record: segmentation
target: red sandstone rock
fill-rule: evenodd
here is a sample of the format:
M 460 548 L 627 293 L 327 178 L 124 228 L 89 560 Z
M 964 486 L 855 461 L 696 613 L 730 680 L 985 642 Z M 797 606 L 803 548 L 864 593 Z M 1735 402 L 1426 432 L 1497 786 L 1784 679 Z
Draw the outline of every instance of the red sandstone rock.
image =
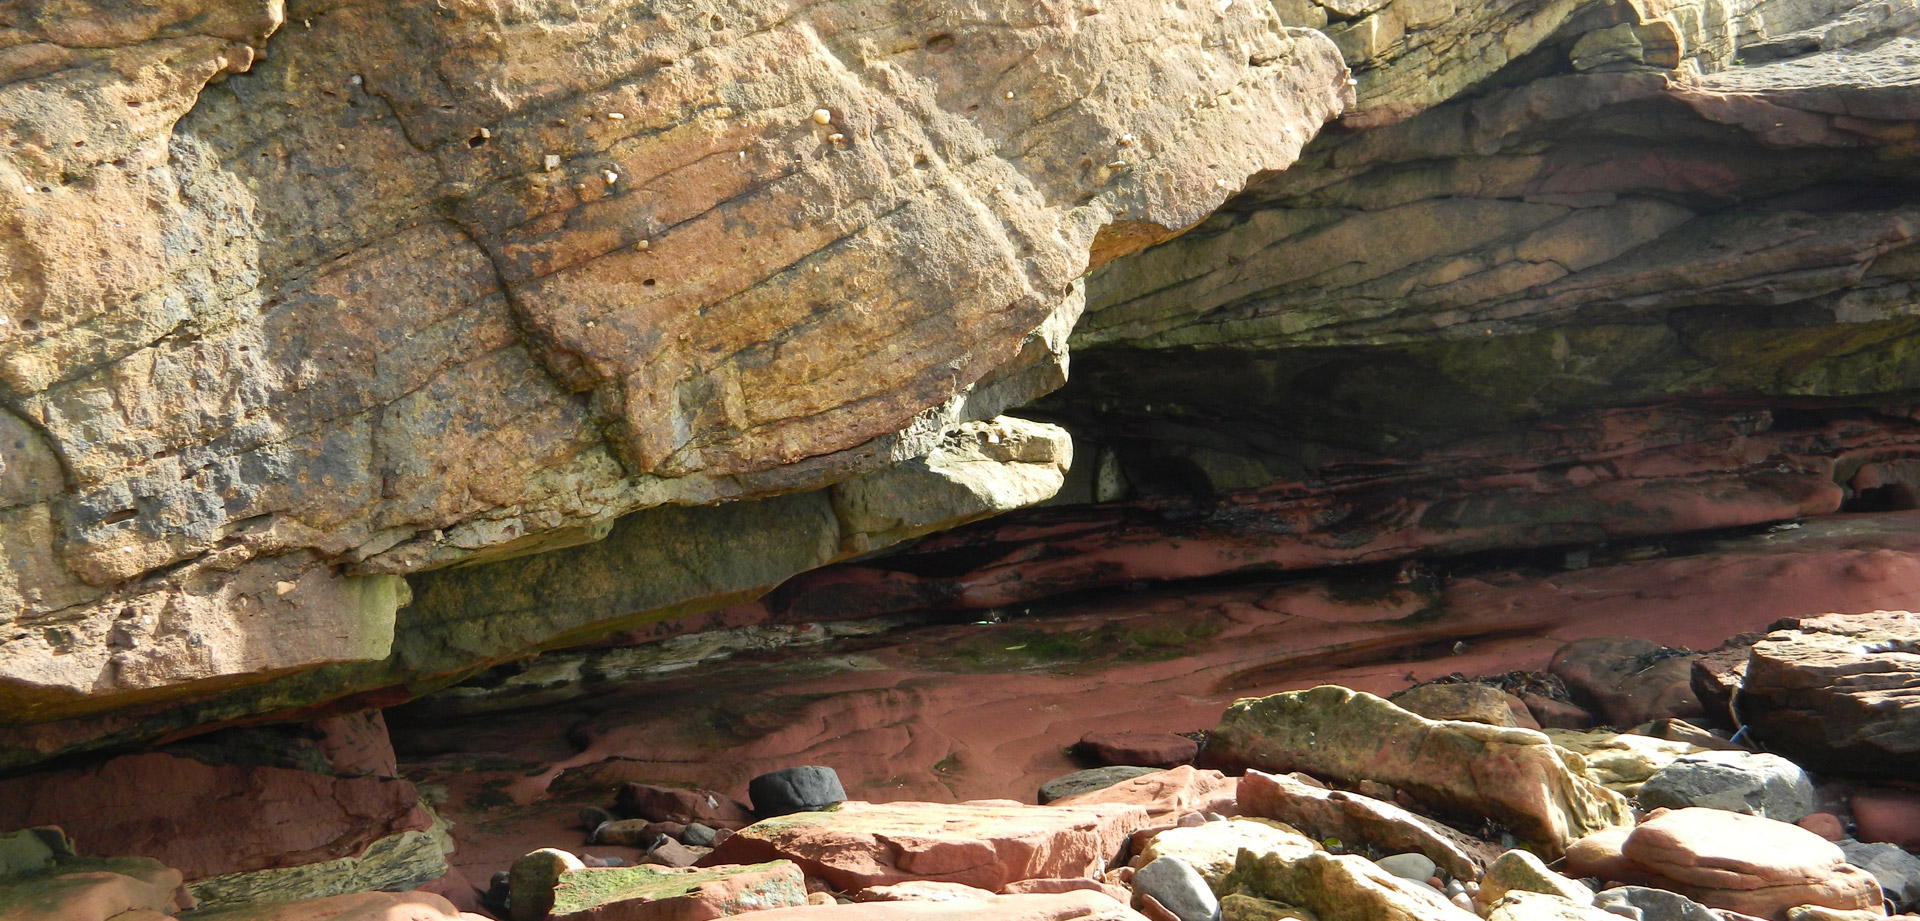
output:
M 1693 692 L 1691 657 L 1643 639 L 1616 637 L 1574 641 L 1557 651 L 1547 670 L 1564 680 L 1575 700 L 1590 708 L 1601 722 L 1623 728 L 1667 717 L 1699 718 L 1703 708 Z
M 1565 850 L 1565 875 L 1577 878 L 1595 877 L 1607 881 L 1640 885 L 1648 878 L 1644 871 L 1622 854 L 1622 846 L 1633 829 L 1629 827 L 1617 827 L 1601 830 L 1570 843 Z
M 1020 879 L 1089 876 L 1100 871 L 1118 854 L 1130 833 L 1148 823 L 1146 811 L 1138 806 L 1107 803 L 1067 806 L 1028 806 L 1004 799 L 950 804 L 911 802 L 880 804 L 849 801 L 832 810 L 797 814 L 759 822 L 730 837 L 700 862 L 702 866 L 788 859 L 839 889 L 848 891 L 918 879 L 955 882 L 995 891 Z
M 1238 814 L 1282 821 L 1314 839 L 1336 838 L 1350 844 L 1363 844 L 1385 854 L 1422 852 L 1453 877 L 1474 880 L 1497 852 L 1489 854 L 1487 846 L 1439 824 L 1426 820 L 1396 805 L 1360 795 L 1317 788 L 1282 775 L 1249 769 L 1238 784 Z
M 1018 880 L 1005 886 L 1001 892 L 1008 894 L 1046 894 L 1085 890 L 1103 893 L 1123 904 L 1130 902 L 1131 892 L 1123 886 L 1084 877 Z
M 1084 735 L 1078 744 L 1080 753 L 1102 765 L 1134 765 L 1152 767 L 1171 768 L 1192 762 L 1198 752 L 1198 743 L 1192 739 L 1172 733 L 1120 732 L 1095 732 Z
M 419 892 L 365 892 L 292 902 L 256 904 L 199 915 L 207 921 L 464 921 L 481 917 L 462 913 L 448 900 L 435 894 Z
M 1733 637 L 1694 660 L 1690 677 L 1691 687 L 1703 706 L 1703 718 L 1711 723 L 1731 730 L 1741 724 L 1732 711 L 1732 700 L 1744 678 L 1752 645 L 1766 634 L 1761 632 L 1746 632 Z
M 1236 799 L 1237 779 L 1227 777 L 1219 771 L 1197 769 L 1191 766 L 1181 766 L 1172 769 L 1138 777 L 1098 790 L 1066 797 L 1051 803 L 1057 806 L 1076 806 L 1094 804 L 1131 804 L 1143 807 L 1150 822 L 1173 821 L 1185 813 L 1200 812 L 1232 813 Z
M 55 869 L 46 876 L 18 878 L 0 883 L 0 915 L 11 921 L 120 921 L 127 912 L 153 912 L 169 916 L 192 904 L 192 898 L 181 889 L 182 876 L 179 871 L 148 860 L 131 858 L 116 860 L 112 870 L 102 869 L 66 872 Z
M 1811 832 L 1830 842 L 1838 842 L 1844 835 L 1844 830 L 1839 818 L 1830 813 L 1816 812 L 1806 816 L 1796 822 L 1798 826 Z
M 806 882 L 792 863 L 777 862 L 753 866 L 720 866 L 704 868 L 622 867 L 566 869 L 556 877 L 549 921 L 702 921 L 773 908 L 801 906 L 807 902 Z
M 373 841 L 406 831 L 431 827 L 411 782 L 373 777 L 340 778 L 306 771 L 238 765 L 212 766 L 163 753 L 124 756 L 84 768 L 53 771 L 0 780 L 0 828 L 58 823 L 72 835 L 82 855 L 150 857 L 180 870 L 190 880 L 243 871 L 296 866 L 360 854 Z
M 1550 728 L 1584 730 L 1594 726 L 1593 717 L 1587 710 L 1570 702 L 1557 700 L 1539 695 L 1528 693 L 1520 696 L 1540 728 Z
M 1888 787 L 1856 790 L 1848 800 L 1857 826 L 1858 838 L 1863 841 L 1892 843 L 1908 849 L 1920 849 L 1920 791 Z
M 616 800 L 616 809 L 625 815 L 654 822 L 670 822 L 684 825 L 697 823 L 718 829 L 736 830 L 754 822 L 755 817 L 749 808 L 733 798 L 708 790 L 669 787 L 640 783 L 625 783 L 619 789 Z
M 992 895 L 977 901 L 887 901 L 774 909 L 751 913 L 751 921 L 1143 921 L 1144 916 L 1102 893 L 1086 891 L 1044 894 Z
M 361 776 L 393 777 L 397 775 L 396 756 L 391 743 L 383 713 L 377 709 L 361 713 L 318 720 L 311 725 L 321 734 L 317 744 L 335 774 L 342 776 Z
M 1657 810 L 1621 842 L 1620 853 L 1646 876 L 1645 884 L 1676 891 L 1709 906 L 1784 921 L 1788 909 L 1801 905 L 1816 905 L 1833 909 L 1883 912 L 1881 890 L 1871 874 L 1848 864 L 1838 848 L 1809 831 L 1786 823 L 1714 809 Z
M 1741 715 L 1754 736 L 1773 751 L 1816 771 L 1843 775 L 1920 780 L 1920 657 L 1920 614 L 1904 611 L 1880 611 L 1864 614 L 1832 614 L 1802 619 L 1796 626 L 1774 631 L 1753 645 L 1739 700 Z
M 910 880 L 900 883 L 866 888 L 854 894 L 853 899 L 857 902 L 913 901 L 950 902 L 955 901 L 980 901 L 989 899 L 994 895 L 990 891 L 958 883 L 918 880 Z

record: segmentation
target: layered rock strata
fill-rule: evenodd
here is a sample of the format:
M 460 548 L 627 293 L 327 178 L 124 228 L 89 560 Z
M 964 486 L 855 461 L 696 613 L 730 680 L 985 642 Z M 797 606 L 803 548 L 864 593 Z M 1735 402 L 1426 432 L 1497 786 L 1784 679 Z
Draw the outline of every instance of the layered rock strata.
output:
M 1280 169 L 1352 95 L 1333 43 L 1240 6 L 1069 5 L 972 12 L 945 6 L 600 3 L 551 10 L 500 4 L 282 4 L 196 0 L 127 16 L 110 4 L 28 8 L 0 37 L 0 194 L 9 217 L 0 241 L 1 606 L 10 623 L 0 695 L 11 723 L 45 723 L 238 688 L 340 662 L 361 670 L 216 701 L 178 725 L 432 681 L 408 645 L 434 649 L 448 669 L 469 668 L 598 627 L 558 623 L 473 642 L 425 597 L 409 609 L 407 578 L 426 570 L 596 541 L 634 510 L 794 494 L 762 504 L 660 511 L 665 525 L 731 536 L 771 531 L 787 557 L 680 546 L 599 598 L 684 568 L 695 587 L 612 603 L 592 615 L 609 622 L 721 604 L 830 558 L 952 517 L 871 509 L 841 532 L 820 489 L 938 449 L 947 427 L 1035 397 L 1064 379 L 1064 338 L 1083 302 L 1077 279 L 1092 267 L 1198 222 L 1254 175 Z M 123 717 L 9 741 L 10 764 L 95 737 L 162 731 Z

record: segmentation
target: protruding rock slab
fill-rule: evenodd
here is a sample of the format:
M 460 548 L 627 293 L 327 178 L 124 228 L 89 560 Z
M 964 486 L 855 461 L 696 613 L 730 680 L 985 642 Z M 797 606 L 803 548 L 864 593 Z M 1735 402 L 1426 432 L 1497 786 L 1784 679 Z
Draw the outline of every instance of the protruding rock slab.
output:
M 1400 879 L 1359 855 L 1332 855 L 1320 851 L 1294 860 L 1279 854 L 1256 855 L 1244 851 L 1223 888 L 1309 909 L 1323 921 L 1473 921 L 1476 916 L 1455 906 L 1426 883 Z
M 1317 839 L 1334 838 L 1349 844 L 1363 844 L 1385 853 L 1420 852 L 1454 878 L 1475 879 L 1491 856 L 1485 853 L 1487 846 L 1451 829 L 1421 817 L 1394 804 L 1353 793 L 1318 788 L 1283 775 L 1270 774 L 1256 769 L 1247 771 L 1238 784 L 1238 807 L 1240 814 L 1270 818 L 1288 824 Z
M 362 892 L 314 899 L 244 905 L 222 910 L 194 914 L 195 921 L 336 921 L 471 921 L 479 916 L 462 913 L 445 897 L 425 892 Z
M 1146 917 L 1100 891 L 1076 890 L 1068 892 L 1002 895 L 986 895 L 982 898 L 937 900 L 922 899 L 885 901 L 775 909 L 751 914 L 752 921 L 1146 921 Z
M 880 804 L 850 801 L 825 811 L 801 813 L 759 822 L 724 840 L 700 865 L 756 863 L 785 858 L 843 891 L 918 879 L 960 883 L 994 891 L 1020 879 L 1091 876 L 1117 856 L 1129 835 L 1148 823 L 1147 811 L 1137 806 L 1113 804 L 1035 807 L 1007 800 L 984 800 L 951 804 L 908 802 Z
M 807 905 L 806 883 L 798 866 L 784 860 L 750 866 L 717 866 L 702 868 L 668 868 L 648 866 L 569 869 L 559 875 L 552 896 L 551 921 L 691 921 L 724 917 L 767 909 Z
M 1079 806 L 1095 804 L 1130 804 L 1142 807 L 1153 821 L 1172 821 L 1185 814 L 1195 812 L 1229 813 L 1234 811 L 1238 779 L 1227 777 L 1219 771 L 1184 766 L 1138 775 L 1101 788 L 1056 799 L 1051 804 L 1061 806 Z
M 271 894 L 285 900 L 340 894 L 344 887 L 414 886 L 445 873 L 445 860 L 432 838 L 433 817 L 420 806 L 416 789 L 407 781 L 367 776 L 342 778 L 308 771 L 241 765 L 209 765 L 159 752 L 121 757 L 82 770 L 45 772 L 0 781 L 0 828 L 59 822 L 73 836 L 83 854 L 147 856 L 179 869 L 189 881 L 223 880 L 202 898 L 216 903 L 224 892 L 249 901 Z M 294 869 L 387 854 L 405 859 L 379 869 L 361 867 L 354 874 L 322 873 L 303 879 L 238 878 L 238 874 Z
M 194 903 L 181 887 L 181 872 L 147 858 L 119 858 L 97 859 L 68 857 L 43 870 L 0 880 L 0 916 L 10 921 L 107 921 L 125 913 L 153 912 L 146 917 L 168 916 Z
M 1776 631 L 1754 644 L 1738 700 L 1739 714 L 1767 748 L 1817 771 L 1844 775 L 1920 779 L 1920 614 L 1903 611 L 1881 611 L 1864 614 L 1833 614 L 1801 620 L 1796 627 Z
M 1237 701 L 1209 736 L 1208 756 L 1226 765 L 1253 767 L 1276 773 L 1297 771 L 1345 782 L 1371 780 L 1386 783 L 1436 807 L 1500 822 L 1539 846 L 1544 854 L 1557 857 L 1567 842 L 1603 828 L 1631 823 L 1630 807 L 1622 797 L 1585 778 L 1578 756 L 1554 746 L 1539 732 L 1473 723 L 1430 721 L 1377 697 L 1335 686 Z

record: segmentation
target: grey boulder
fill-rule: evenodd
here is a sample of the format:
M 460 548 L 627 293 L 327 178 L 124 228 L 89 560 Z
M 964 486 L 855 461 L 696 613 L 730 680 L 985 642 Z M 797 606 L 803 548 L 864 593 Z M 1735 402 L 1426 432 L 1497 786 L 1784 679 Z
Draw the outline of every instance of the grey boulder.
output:
M 1792 762 L 1777 755 L 1739 751 L 1708 751 L 1682 757 L 1655 772 L 1637 792 L 1642 808 L 1667 808 L 1706 807 L 1794 823 L 1814 811 L 1815 797 L 1813 786 L 1806 772 Z

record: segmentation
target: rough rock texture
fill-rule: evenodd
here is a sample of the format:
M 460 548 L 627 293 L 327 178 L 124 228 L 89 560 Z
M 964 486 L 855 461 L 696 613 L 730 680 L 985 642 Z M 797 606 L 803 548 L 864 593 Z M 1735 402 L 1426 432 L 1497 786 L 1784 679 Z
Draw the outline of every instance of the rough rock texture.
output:
M 1603 723 L 1624 729 L 1658 719 L 1700 717 L 1703 706 L 1692 690 L 1692 661 L 1685 650 L 1670 649 L 1648 641 L 1627 637 L 1610 637 L 1577 641 L 1557 652 L 1548 670 L 1563 680 L 1573 698 Z
M 1863 909 L 1882 914 L 1881 890 L 1871 874 L 1847 863 L 1838 847 L 1801 828 L 1783 822 L 1715 809 L 1695 807 L 1677 810 L 1658 810 L 1626 835 L 1605 831 L 1568 849 L 1567 873 L 1578 876 L 1595 875 L 1616 881 L 1671 890 L 1708 906 L 1783 921 L 1789 909 L 1804 904 L 1844 910 Z
M 664 7 L 624 0 L 551 8 L 480 2 L 451 7 L 191 0 L 124 15 L 115 5 L 34 6 L 9 19 L 0 71 L 0 203 L 0 438 L 9 450 L 0 485 L 0 603 L 13 625 L 1 684 L 10 719 L 41 724 L 190 698 L 208 702 L 175 725 L 377 690 L 501 659 L 603 624 L 727 603 L 846 550 L 926 526 L 926 502 L 878 532 L 825 520 L 785 559 L 681 545 L 665 558 L 695 561 L 677 584 L 568 586 L 591 604 L 574 619 L 461 642 L 434 664 L 394 662 L 468 629 L 451 572 L 407 607 L 407 578 L 429 569 L 591 542 L 635 509 L 795 493 L 767 509 L 723 506 L 661 512 L 730 539 L 779 523 L 795 502 L 831 505 L 821 488 L 934 450 L 951 423 L 985 418 L 1058 385 L 1084 271 L 1198 222 L 1253 176 L 1282 168 L 1352 94 L 1335 44 L 1250 6 L 1063 5 L 1006 10 L 765 3 Z M 43 731 L 14 761 L 101 735 L 163 731 L 128 715 Z M 295 672 L 313 680 L 247 689 Z
M 366 889 L 415 886 L 445 874 L 444 838 L 410 782 L 366 776 L 341 778 L 308 771 L 237 765 L 213 766 L 165 753 L 123 756 L 89 768 L 43 772 L 0 781 L 0 827 L 21 827 L 59 821 L 75 838 L 81 855 L 148 857 L 182 871 L 197 896 L 210 906 L 242 901 L 304 899 Z
M 0 914 L 12 921 L 109 921 L 122 916 L 128 921 L 142 921 L 169 916 L 194 903 L 181 887 L 182 873 L 151 859 L 135 857 L 101 858 L 66 858 L 40 871 L 0 878 Z
M 474 921 L 478 916 L 459 912 L 448 899 L 429 893 L 362 892 L 329 897 L 288 902 L 268 902 L 196 914 L 194 918 L 212 921 Z
M 1394 804 L 1353 793 L 1318 788 L 1285 776 L 1249 769 L 1240 780 L 1237 792 L 1240 813 L 1284 822 L 1319 840 L 1333 838 L 1352 846 L 1364 846 L 1385 853 L 1419 852 L 1454 878 L 1477 879 L 1490 858 L 1484 845 L 1445 826 L 1421 817 Z
M 549 917 L 556 921 L 692 921 L 730 916 L 765 909 L 806 905 L 806 885 L 798 866 L 781 861 L 761 865 L 672 869 L 645 866 L 574 869 L 563 873 L 557 879 Z
M 1840 774 L 1920 779 L 1920 614 L 1882 611 L 1869 614 L 1825 616 L 1801 620 L 1797 626 L 1771 633 L 1754 645 L 1740 693 L 1739 710 L 1756 737 L 1772 749 L 1818 771 Z
M 1009 800 L 948 804 L 906 802 L 878 804 L 850 801 L 823 812 L 810 812 L 761 821 L 729 837 L 700 862 L 704 867 L 785 858 L 841 890 L 853 890 L 917 879 L 959 883 L 994 891 L 1017 879 L 1087 877 L 1105 868 L 1130 834 L 1147 823 L 1145 810 L 1128 805 L 1025 806 Z
M 924 900 L 872 902 L 770 910 L 752 914 L 754 921 L 1145 921 L 1144 916 L 1102 892 L 1078 890 L 1069 892 L 1001 895 L 986 893 L 980 899 Z
M 1237 702 L 1209 735 L 1208 757 L 1222 763 L 1279 773 L 1296 770 L 1344 782 L 1370 780 L 1386 783 L 1434 806 L 1501 822 L 1554 858 L 1568 842 L 1607 827 L 1632 823 L 1631 813 L 1624 798 L 1585 778 L 1578 756 L 1557 748 L 1538 732 L 1463 722 L 1436 722 L 1408 712 L 1374 696 L 1332 685 Z
M 1362 856 L 1316 853 L 1296 858 L 1289 855 L 1243 853 L 1234 872 L 1223 885 L 1230 889 L 1308 909 L 1323 921 L 1466 921 L 1477 916 L 1452 905 L 1427 883 L 1404 880 L 1389 874 Z
M 1801 767 L 1777 755 L 1739 751 L 1711 751 L 1684 756 L 1659 769 L 1645 781 L 1636 795 L 1641 808 L 1679 808 L 1695 806 L 1727 810 L 1796 824 L 1814 810 L 1816 803 L 1813 781 Z

